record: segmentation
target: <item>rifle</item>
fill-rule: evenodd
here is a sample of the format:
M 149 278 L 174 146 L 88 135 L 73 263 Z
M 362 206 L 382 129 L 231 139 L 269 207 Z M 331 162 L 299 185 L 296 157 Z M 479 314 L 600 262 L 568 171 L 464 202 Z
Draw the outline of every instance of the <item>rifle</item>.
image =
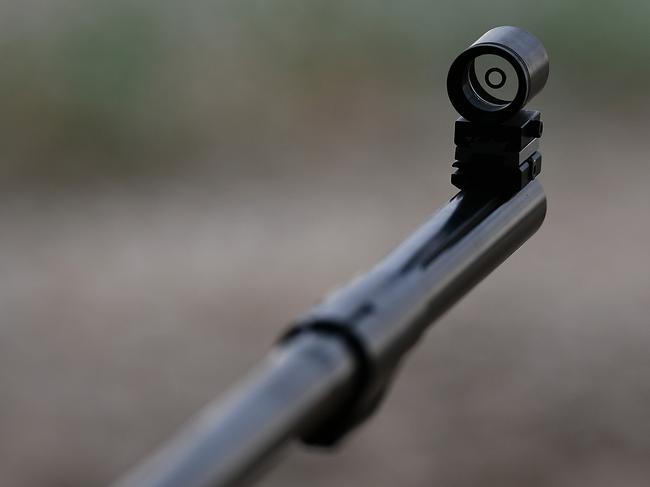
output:
M 451 102 L 461 116 L 455 123 L 455 162 L 451 181 L 460 191 L 413 234 L 369 272 L 335 292 L 293 324 L 258 367 L 224 397 L 207 406 L 176 438 L 116 483 L 114 487 L 215 487 L 251 480 L 256 468 L 291 440 L 298 439 L 309 445 L 332 447 L 377 409 L 404 357 L 430 325 L 526 241 L 542 225 L 546 212 L 546 197 L 537 177 L 542 169 L 539 142 L 543 127 L 539 111 L 523 109 L 530 99 L 542 90 L 548 78 L 549 62 L 545 48 L 535 36 L 517 27 L 501 26 L 487 32 L 465 50 L 452 62 L 447 79 L 447 89 Z

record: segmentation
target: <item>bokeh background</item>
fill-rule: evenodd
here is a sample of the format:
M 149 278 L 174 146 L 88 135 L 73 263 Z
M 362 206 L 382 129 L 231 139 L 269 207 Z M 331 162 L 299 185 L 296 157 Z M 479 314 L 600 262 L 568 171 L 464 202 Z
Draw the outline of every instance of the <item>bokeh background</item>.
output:
M 243 375 L 293 319 L 330 289 L 372 265 L 455 192 L 449 183 L 454 113 L 445 95 L 446 70 L 457 53 L 490 27 L 512 23 L 528 29 L 544 40 L 551 57 L 551 78 L 545 90 L 532 104 L 545 119 L 543 183 L 549 198 L 548 218 L 540 232 L 433 328 L 409 358 L 380 412 L 335 452 L 325 454 L 295 446 L 259 483 L 264 486 L 312 485 L 439 486 L 646 486 L 650 481 L 650 260 L 648 126 L 650 67 L 650 3 L 644 0 L 458 1 L 241 0 L 237 1 L 10 0 L 0 3 L 0 485 L 78 487 L 105 485 L 167 438 L 200 407 Z

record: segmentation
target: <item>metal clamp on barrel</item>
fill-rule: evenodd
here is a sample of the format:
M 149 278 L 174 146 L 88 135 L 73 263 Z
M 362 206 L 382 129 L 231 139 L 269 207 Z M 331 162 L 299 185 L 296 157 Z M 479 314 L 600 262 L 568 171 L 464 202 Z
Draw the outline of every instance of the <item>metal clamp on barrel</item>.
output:
M 293 326 L 280 342 L 289 344 L 292 338 L 304 333 L 311 333 L 330 336 L 339 338 L 348 350 L 355 364 L 354 375 L 346 398 L 336 412 L 325 419 L 315 427 L 307 430 L 301 435 L 301 440 L 308 445 L 328 447 L 336 444 L 351 430 L 371 415 L 379 405 L 389 384 L 393 369 L 389 369 L 377 367 L 362 337 L 357 334 L 352 323 L 323 320 L 312 320 L 308 319 Z

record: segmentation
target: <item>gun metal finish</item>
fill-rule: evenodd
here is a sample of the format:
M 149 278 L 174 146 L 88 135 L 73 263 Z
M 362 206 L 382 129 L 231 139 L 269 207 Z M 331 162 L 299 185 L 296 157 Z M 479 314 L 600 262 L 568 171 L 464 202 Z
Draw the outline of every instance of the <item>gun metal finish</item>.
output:
M 546 198 L 541 185 L 535 180 L 509 198 L 474 195 L 461 192 L 370 272 L 327 298 L 301 321 L 303 330 L 278 343 L 266 360 L 224 398 L 208 406 L 175 438 L 147 461 L 116 483 L 114 487 L 213 487 L 237 484 L 249 478 L 258 466 L 289 441 L 298 438 L 320 438 L 319 445 L 337 439 L 373 411 L 401 359 L 430 325 L 529 238 L 541 226 L 546 210 Z M 348 337 L 323 327 L 306 324 L 329 323 L 347 329 Z
M 522 110 L 527 101 L 544 87 L 548 73 L 548 58 L 542 44 L 529 33 L 514 27 L 499 27 L 488 32 L 457 58 L 449 72 L 448 83 L 449 98 L 463 116 L 456 123 L 456 170 L 451 182 L 462 190 L 418 230 L 372 270 L 331 295 L 294 324 L 259 368 L 222 400 L 215 401 L 166 446 L 118 482 L 114 487 L 218 487 L 250 480 L 257 467 L 293 439 L 301 438 L 307 444 L 326 446 L 334 444 L 376 410 L 404 358 L 426 329 L 540 228 L 546 213 L 546 199 L 541 184 L 535 179 L 541 168 L 538 138 L 543 134 L 540 112 Z M 513 65 L 518 79 L 517 92 L 509 102 L 478 88 L 475 60 L 481 54 L 497 54 Z M 500 90 L 506 77 L 501 68 L 489 67 L 484 76 L 489 89 Z

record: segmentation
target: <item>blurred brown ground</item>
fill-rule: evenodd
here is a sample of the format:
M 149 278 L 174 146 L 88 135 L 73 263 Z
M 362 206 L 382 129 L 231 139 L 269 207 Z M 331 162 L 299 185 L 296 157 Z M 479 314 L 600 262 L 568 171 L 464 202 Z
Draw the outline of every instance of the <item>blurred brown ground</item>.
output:
M 3 157 L 4 191 L 0 199 L 0 387 L 0 486 L 103 486 L 166 439 L 200 407 L 243 375 L 291 320 L 329 290 L 372 265 L 454 193 L 449 180 L 454 115 L 442 86 L 450 57 L 489 26 L 475 19 L 438 46 L 439 54 L 426 68 L 411 59 L 400 74 L 375 72 L 383 57 L 376 53 L 367 67 L 353 67 L 363 49 L 344 64 L 303 70 L 274 61 L 233 63 L 224 86 L 218 85 L 219 69 L 197 81 L 198 70 L 164 72 L 174 80 L 160 90 L 164 94 L 179 82 L 196 100 L 179 95 L 160 109 L 157 96 L 136 110 L 143 122 L 90 104 L 79 111 L 62 102 L 71 125 L 57 133 L 62 118 L 56 110 L 50 123 L 28 115 L 20 123 L 2 122 L 13 130 Z M 650 252 L 647 96 L 638 86 L 648 75 L 610 91 L 606 87 L 628 76 L 622 70 L 593 77 L 594 64 L 573 66 L 572 37 L 552 22 L 544 29 L 559 59 L 546 92 L 531 105 L 542 110 L 545 123 L 542 180 L 550 202 L 547 220 L 539 233 L 430 330 L 404 366 L 381 411 L 332 454 L 292 447 L 259 485 L 493 486 L 643 486 L 650 482 L 650 299 Z M 98 137 L 123 123 L 128 125 L 105 140 Z M 16 100 L 7 98 L 9 109 L 23 113 Z M 173 119 L 175 105 L 192 109 Z M 34 103 L 30 86 L 18 91 Z M 240 47 L 220 47 L 235 58 Z M 528 18 L 523 6 L 512 21 Z M 356 46 L 355 36 L 338 42 Z M 210 86 L 229 95 L 210 95 Z M 120 149 L 107 155 L 102 146 Z

